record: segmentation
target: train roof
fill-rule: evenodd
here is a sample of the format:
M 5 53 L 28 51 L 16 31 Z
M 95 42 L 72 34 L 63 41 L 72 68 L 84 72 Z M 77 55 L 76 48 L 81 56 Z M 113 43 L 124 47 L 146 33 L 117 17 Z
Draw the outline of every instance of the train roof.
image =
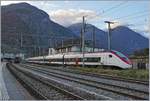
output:
M 27 59 L 27 60 L 34 59 L 40 59 L 47 58 L 45 59 L 49 58 L 53 59 L 62 58 L 64 54 L 66 58 L 69 57 L 71 58 L 72 56 L 72 58 L 77 57 L 82 57 L 82 53 L 80 52 L 70 52 L 66 53 L 55 54 L 44 56 L 32 57 Z M 102 51 L 100 52 L 86 52 L 85 55 L 90 57 L 92 54 L 92 58 L 94 55 L 94 57 L 98 57 L 98 54 L 105 53 L 112 53 L 109 51 Z

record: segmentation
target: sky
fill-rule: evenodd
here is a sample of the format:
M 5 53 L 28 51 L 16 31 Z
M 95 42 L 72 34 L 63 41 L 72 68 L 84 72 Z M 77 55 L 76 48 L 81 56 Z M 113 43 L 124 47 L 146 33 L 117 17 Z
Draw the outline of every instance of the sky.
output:
M 109 21 L 116 22 L 110 26 L 112 27 L 110 28 L 114 28 L 117 26 L 122 25 L 127 26 L 133 30 L 140 33 L 144 36 L 149 37 L 150 33 L 150 0 L 143 0 L 139 1 L 134 0 L 128 1 L 124 0 L 112 1 L 102 1 L 98 0 L 94 1 L 71 1 L 67 0 L 63 1 L 46 1 L 43 0 L 39 1 L 1 1 L 1 5 L 8 5 L 14 3 L 26 2 L 38 8 L 43 10 L 49 14 L 51 20 L 63 26 L 67 27 L 75 23 L 79 23 L 82 22 L 82 16 L 85 16 L 86 20 L 86 23 L 90 23 L 90 24 L 94 25 L 100 29 L 105 30 L 107 29 L 106 23 L 103 22 L 105 21 Z

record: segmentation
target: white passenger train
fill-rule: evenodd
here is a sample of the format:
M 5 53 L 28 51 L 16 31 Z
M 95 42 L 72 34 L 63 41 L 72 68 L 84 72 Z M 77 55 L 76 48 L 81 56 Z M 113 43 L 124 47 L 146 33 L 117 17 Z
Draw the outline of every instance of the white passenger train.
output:
M 124 69 L 133 67 L 131 62 L 126 56 L 121 53 L 117 51 L 105 51 L 101 52 L 87 53 L 84 54 L 84 64 L 88 66 L 98 66 L 100 65 L 107 66 L 111 67 L 110 66 L 122 68 Z M 34 57 L 26 59 L 28 62 L 37 63 L 44 63 L 51 64 L 68 65 L 82 65 L 83 61 L 82 63 L 82 57 L 83 57 L 82 53 L 65 53 L 61 54 L 57 54 L 45 56 Z

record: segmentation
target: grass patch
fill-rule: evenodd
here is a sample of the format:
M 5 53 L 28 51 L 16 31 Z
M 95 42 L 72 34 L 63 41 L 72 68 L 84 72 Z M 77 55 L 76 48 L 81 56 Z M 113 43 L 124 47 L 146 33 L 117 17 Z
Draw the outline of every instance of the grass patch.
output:
M 81 68 L 83 67 L 73 67 L 71 68 L 81 72 L 90 73 L 103 74 L 108 75 L 121 77 L 129 79 L 134 79 L 145 80 L 149 80 L 149 71 L 148 70 L 134 69 L 126 69 L 124 70 L 120 69 L 122 70 L 114 69 L 105 69 L 98 67 L 97 68 L 89 67 Z

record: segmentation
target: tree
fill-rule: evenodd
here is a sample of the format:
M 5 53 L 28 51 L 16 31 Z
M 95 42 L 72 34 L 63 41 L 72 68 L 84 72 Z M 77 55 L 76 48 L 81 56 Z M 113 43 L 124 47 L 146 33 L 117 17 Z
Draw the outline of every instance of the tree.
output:
M 134 55 L 137 56 L 148 56 L 149 54 L 149 48 L 145 48 L 143 49 L 134 51 Z

